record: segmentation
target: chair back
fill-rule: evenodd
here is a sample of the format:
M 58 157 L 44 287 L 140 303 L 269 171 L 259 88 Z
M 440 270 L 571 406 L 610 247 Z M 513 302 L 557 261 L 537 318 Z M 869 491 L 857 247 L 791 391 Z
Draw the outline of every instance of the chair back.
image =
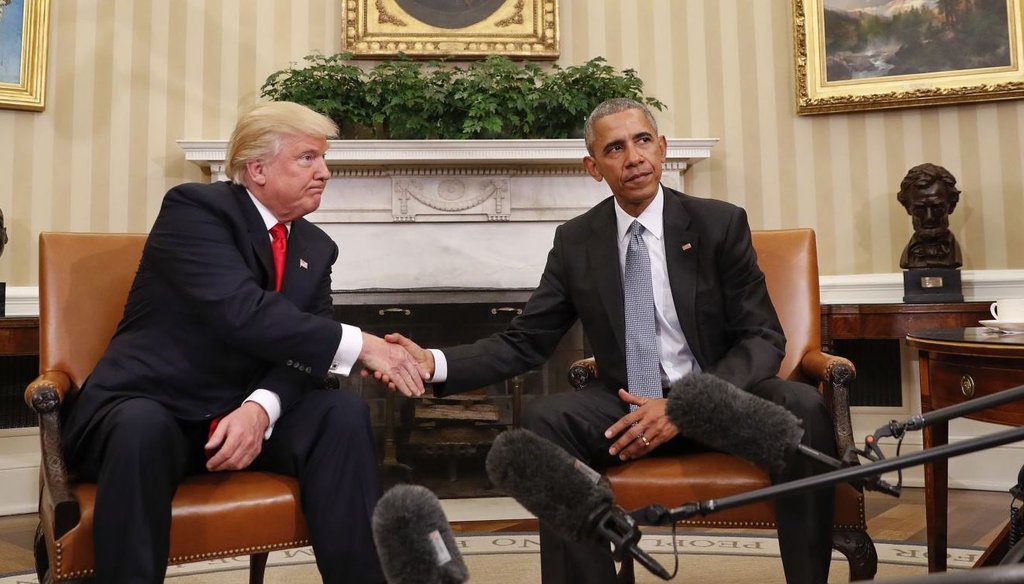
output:
M 145 234 L 113 234 L 44 232 L 39 235 L 40 372 L 62 371 L 68 374 L 76 388 L 80 388 L 104 352 L 122 316 L 125 303 L 139 263 L 146 238 Z
M 778 374 L 782 379 L 803 380 L 800 370 L 801 359 L 808 351 L 821 350 L 820 337 L 821 333 L 818 270 L 815 234 L 811 229 L 752 231 L 753 246 L 757 254 L 759 266 L 765 275 L 768 290 L 787 339 L 786 352 Z

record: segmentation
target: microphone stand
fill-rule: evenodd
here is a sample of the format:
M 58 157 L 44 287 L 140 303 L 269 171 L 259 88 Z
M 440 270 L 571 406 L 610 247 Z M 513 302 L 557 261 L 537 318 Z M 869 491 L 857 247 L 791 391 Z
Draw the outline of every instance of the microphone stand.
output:
M 957 456 L 1024 440 L 1024 427 L 1018 427 L 897 457 L 839 469 L 821 474 L 717 499 L 686 503 L 673 509 L 667 509 L 660 505 L 652 505 L 631 513 L 636 518 L 640 518 L 649 525 L 669 524 L 688 519 L 698 515 L 705 516 L 711 513 L 789 495 L 879 475 L 908 467 Z

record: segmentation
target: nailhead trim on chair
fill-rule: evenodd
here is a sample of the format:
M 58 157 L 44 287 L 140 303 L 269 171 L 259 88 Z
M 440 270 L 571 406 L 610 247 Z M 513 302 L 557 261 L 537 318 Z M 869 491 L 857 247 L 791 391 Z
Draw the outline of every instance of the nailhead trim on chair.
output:
M 242 555 L 252 555 L 256 553 L 270 552 L 282 549 L 291 549 L 311 544 L 308 539 L 304 539 L 273 545 L 253 546 L 220 552 L 170 557 L 168 561 L 168 565 L 199 561 L 206 559 L 237 556 Z M 91 569 L 65 573 L 62 569 L 62 542 L 56 542 L 56 563 L 53 581 L 57 581 L 94 576 L 95 570 Z

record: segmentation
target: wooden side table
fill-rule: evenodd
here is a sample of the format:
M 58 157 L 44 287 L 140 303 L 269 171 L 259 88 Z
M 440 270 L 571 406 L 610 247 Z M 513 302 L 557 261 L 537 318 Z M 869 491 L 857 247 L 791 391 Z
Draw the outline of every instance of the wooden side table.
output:
M 922 409 L 927 412 L 998 392 L 1024 384 L 1024 335 L 1007 335 L 981 327 L 970 327 L 910 332 L 907 336 L 908 344 L 919 351 Z M 947 546 L 948 462 L 944 460 L 925 464 L 926 512 L 929 572 L 945 571 Z M 967 415 L 971 419 L 1013 426 L 1024 426 L 1024 403 L 1013 402 Z M 948 422 L 939 422 L 923 428 L 924 448 L 948 444 Z M 979 559 L 978 566 L 996 563 L 1006 551 L 1005 530 Z
M 0 356 L 16 356 L 39 355 L 39 322 L 37 317 L 0 317 Z

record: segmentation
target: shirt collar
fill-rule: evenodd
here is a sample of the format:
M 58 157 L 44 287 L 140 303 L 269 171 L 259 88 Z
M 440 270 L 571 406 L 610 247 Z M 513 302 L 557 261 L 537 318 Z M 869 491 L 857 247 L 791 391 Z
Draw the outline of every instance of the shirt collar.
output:
M 663 219 L 664 195 L 660 184 L 654 198 L 640 216 L 635 218 L 621 209 L 617 202 L 613 205 L 615 210 L 617 226 L 618 240 L 620 241 L 627 237 L 630 226 L 635 219 L 658 240 L 662 239 L 664 228 Z
M 257 209 L 266 226 L 266 230 L 268 231 L 279 222 L 264 204 L 262 204 L 247 188 L 247 193 Z M 291 222 L 284 223 L 290 234 Z

